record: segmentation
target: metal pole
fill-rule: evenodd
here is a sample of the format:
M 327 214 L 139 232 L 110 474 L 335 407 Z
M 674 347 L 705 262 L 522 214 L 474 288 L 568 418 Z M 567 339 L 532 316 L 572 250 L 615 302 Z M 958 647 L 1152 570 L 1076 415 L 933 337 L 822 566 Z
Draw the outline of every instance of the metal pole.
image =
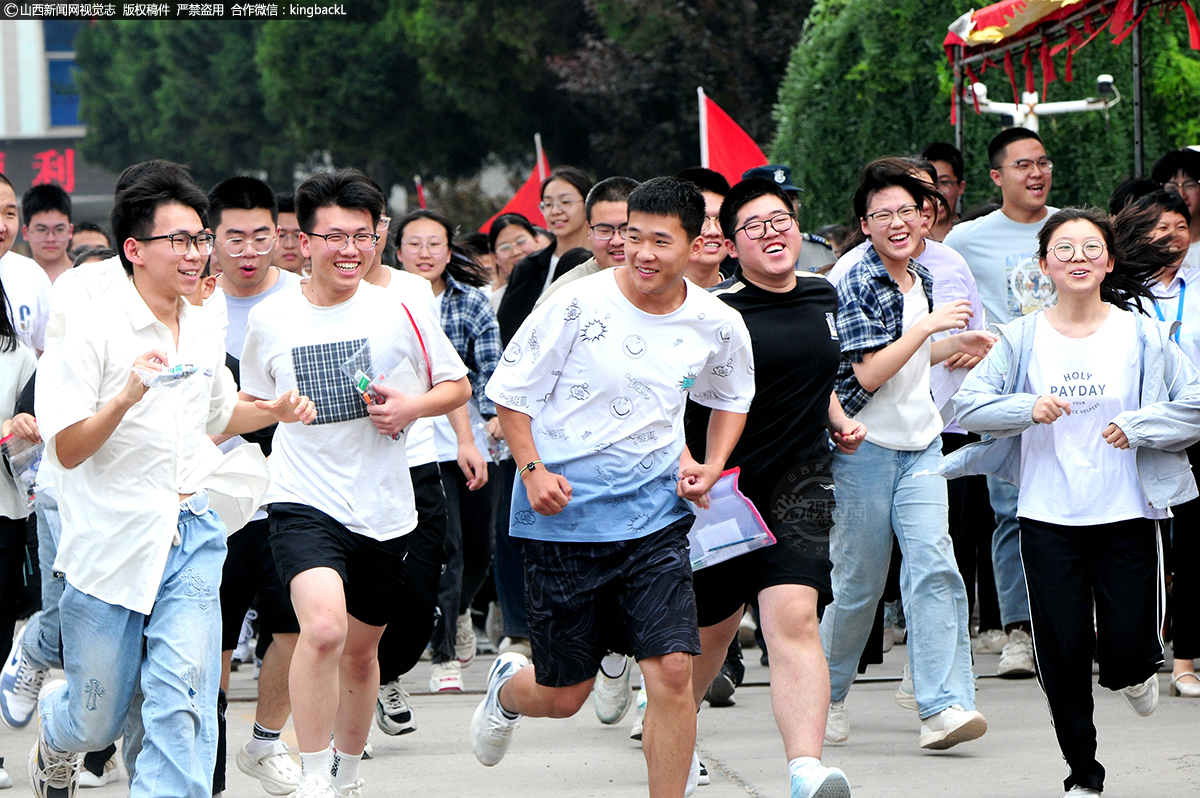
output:
M 963 67 L 962 63 L 963 49 L 961 45 L 955 45 L 953 52 L 954 56 L 953 65 L 953 103 L 955 119 L 954 126 L 955 146 L 961 154 L 964 150 L 964 122 L 965 104 L 963 100 L 964 89 L 963 80 Z
M 1131 33 L 1132 63 L 1133 110 L 1134 160 L 1134 175 L 1141 178 L 1144 174 L 1144 134 L 1142 72 L 1142 38 L 1140 24 Z M 1135 0 L 1132 19 L 1137 20 L 1143 7 L 1143 0 Z
M 697 87 L 699 122 L 700 165 L 705 168 L 709 168 L 710 162 L 710 157 L 708 135 L 708 127 L 706 97 L 705 93 L 702 87 Z

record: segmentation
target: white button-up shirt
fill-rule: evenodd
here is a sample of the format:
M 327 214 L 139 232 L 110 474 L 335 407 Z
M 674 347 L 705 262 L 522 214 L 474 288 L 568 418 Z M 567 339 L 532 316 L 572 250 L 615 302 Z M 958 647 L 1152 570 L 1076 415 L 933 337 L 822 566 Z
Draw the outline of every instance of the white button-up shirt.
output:
M 1169 285 L 1165 286 L 1157 279 L 1149 286 L 1155 298 L 1155 307 L 1147 309 L 1156 317 L 1167 322 L 1180 321 L 1180 327 L 1172 336 L 1193 365 L 1200 369 L 1200 278 L 1200 270 L 1185 266 L 1180 268 Z
M 55 566 L 78 591 L 146 615 L 152 610 L 166 561 L 177 532 L 180 495 L 207 489 L 241 496 L 251 513 L 266 489 L 265 462 L 241 449 L 225 458 L 207 436 L 226 429 L 237 400 L 236 386 L 225 364 L 223 332 L 212 325 L 211 316 L 179 300 L 179 342 L 177 347 L 169 329 L 157 320 L 131 282 L 105 293 L 101 298 L 72 309 L 65 318 L 61 341 L 53 342 L 40 365 L 36 396 L 37 415 L 49 460 L 61 469 L 56 453 L 57 433 L 94 414 L 124 390 L 134 359 L 154 348 L 167 353 L 169 366 L 191 363 L 198 371 L 172 386 L 151 388 L 126 414 L 106 442 L 85 462 L 60 472 L 59 491 L 62 533 Z

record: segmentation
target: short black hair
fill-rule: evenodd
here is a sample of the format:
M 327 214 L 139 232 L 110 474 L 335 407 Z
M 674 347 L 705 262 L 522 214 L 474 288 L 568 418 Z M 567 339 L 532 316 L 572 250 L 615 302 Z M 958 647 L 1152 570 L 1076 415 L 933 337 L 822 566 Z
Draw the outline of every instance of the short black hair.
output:
M 459 241 L 460 246 L 474 255 L 482 256 L 491 254 L 488 244 L 488 236 L 484 233 L 478 231 L 474 231 L 462 236 Z
M 653 178 L 641 184 L 628 197 L 628 209 L 631 216 L 635 211 L 655 216 L 676 217 L 691 241 L 701 234 L 705 215 L 705 207 L 703 197 L 699 190 L 693 183 L 673 177 L 666 176 Z
M 736 229 L 738 211 L 747 204 L 763 196 L 775 196 L 780 200 L 788 213 L 793 213 L 792 201 L 787 192 L 775 181 L 760 177 L 753 177 L 741 181 L 734 185 L 724 197 L 719 214 L 719 223 L 726 239 L 732 240 Z
M 962 182 L 964 178 L 964 161 L 962 153 L 954 146 L 946 142 L 939 141 L 930 143 L 921 151 L 920 156 L 930 162 L 939 160 L 948 163 L 957 181 Z
M 995 170 L 1001 167 L 1004 154 L 1009 146 L 1018 141 L 1030 139 L 1043 143 L 1040 137 L 1037 133 L 1022 127 L 1011 127 L 1003 130 L 992 138 L 988 146 L 988 156 L 990 168 Z
M 76 267 L 86 262 L 94 260 L 106 260 L 113 257 L 117 257 L 119 253 L 108 247 L 83 247 L 73 254 L 72 267 Z
M 586 198 L 594 184 L 593 180 L 584 172 L 576 167 L 564 166 L 553 171 L 542 180 L 539 191 L 539 198 L 543 197 L 547 186 L 552 180 L 562 180 L 574 186 L 579 192 L 581 197 Z
M 295 192 L 295 205 L 300 229 L 312 234 L 317 210 L 327 207 L 338 207 L 369 212 L 372 219 L 372 233 L 379 222 L 385 203 L 383 195 L 361 171 L 351 168 L 342 168 L 331 171 L 313 174 L 303 182 Z
M 1200 151 L 1187 147 L 1168 152 L 1159 158 L 1154 164 L 1151 171 L 1151 178 L 1160 184 L 1164 184 L 1172 179 L 1178 171 L 1182 171 L 1189 177 L 1194 180 L 1200 181 Z
M 727 179 L 720 173 L 708 168 L 699 166 L 686 167 L 675 175 L 680 179 L 692 182 L 702 191 L 708 191 L 719 195 L 723 197 L 729 193 L 731 187 Z
M 209 223 L 214 230 L 220 225 L 224 209 L 245 210 L 266 209 L 270 211 L 273 224 L 278 222 L 278 204 L 275 193 L 268 184 L 256 178 L 247 176 L 235 176 L 219 182 L 208 192 L 209 212 Z
M 295 208 L 294 195 L 291 191 L 284 193 L 279 193 L 276 195 L 277 209 L 278 213 L 287 213 L 296 214 Z
M 11 182 L 3 172 L 0 172 L 0 184 L 10 186 L 8 187 L 13 188 L 15 195 L 15 188 Z
M 913 161 L 905 158 L 885 157 L 869 163 L 861 172 L 859 185 L 854 195 L 853 204 L 855 219 L 866 219 L 867 206 L 871 197 L 879 191 L 892 187 L 901 188 L 910 194 L 918 208 L 923 207 L 926 201 L 936 204 L 941 197 L 934 186 L 912 175 Z
M 1118 211 L 1130 206 L 1138 208 L 1159 208 L 1159 215 L 1168 212 L 1175 212 L 1182 216 L 1190 226 L 1191 222 L 1191 215 L 1185 200 L 1177 193 L 1164 189 L 1158 190 L 1133 199 Z
M 205 224 L 208 207 L 207 199 L 185 170 L 177 164 L 162 161 L 134 165 L 125 171 L 123 178 L 132 170 L 137 170 L 135 180 L 126 182 L 125 187 L 117 193 L 111 215 L 111 225 L 119 256 L 128 275 L 132 276 L 134 268 L 124 252 L 124 242 L 130 238 L 146 237 L 152 230 L 157 209 L 163 205 L 178 204 L 192 208 L 200 218 L 201 224 Z
M 153 159 L 148 161 L 137 163 L 126 168 L 118 178 L 114 190 L 114 194 L 118 194 L 140 179 L 145 175 L 150 174 L 161 176 L 169 172 L 174 174 L 180 180 L 192 180 L 188 168 L 184 165 L 161 159 Z
M 1108 211 L 1113 217 L 1131 203 L 1147 195 L 1162 190 L 1162 183 L 1143 177 L 1134 177 L 1127 179 L 1120 183 L 1110 196 L 1108 203 Z
M 61 186 L 51 183 L 34 186 L 27 190 L 23 196 L 21 203 L 24 222 L 28 224 L 34 214 L 50 211 L 58 211 L 65 215 L 69 223 L 72 218 L 72 204 L 70 196 Z
M 81 221 L 76 223 L 74 233 L 78 234 L 82 232 L 94 232 L 99 233 L 104 236 L 110 248 L 112 243 L 110 234 L 97 224 L 87 221 Z
M 599 202 L 627 202 L 630 195 L 640 184 L 636 179 L 622 176 L 614 176 L 598 181 L 586 195 L 585 204 L 586 217 L 590 223 L 593 207 Z

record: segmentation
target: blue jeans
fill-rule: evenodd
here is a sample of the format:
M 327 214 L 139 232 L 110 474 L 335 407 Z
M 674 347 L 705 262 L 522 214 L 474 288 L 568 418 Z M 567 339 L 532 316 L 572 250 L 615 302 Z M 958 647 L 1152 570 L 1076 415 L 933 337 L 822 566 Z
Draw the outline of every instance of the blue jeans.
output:
M 873 625 L 877 604 L 885 588 L 894 530 L 903 554 L 900 581 L 908 632 L 908 647 L 916 698 L 923 720 L 955 704 L 974 710 L 974 688 L 969 640 L 966 590 L 956 564 L 947 524 L 947 489 L 945 479 L 936 474 L 940 453 L 940 439 L 923 451 L 895 451 L 864 442 L 853 456 L 835 452 L 833 470 L 837 500 L 830 546 L 834 602 L 827 607 L 819 630 L 829 664 L 832 702 L 846 700 L 861 655 Z
M 1030 623 L 1029 602 L 1020 549 L 1020 530 L 1017 518 L 1018 486 L 993 476 L 987 476 L 990 503 L 996 520 L 996 527 L 992 540 L 992 554 L 995 582 L 1002 623 L 1005 627 L 1018 622 Z
M 32 615 L 27 622 L 23 640 L 23 651 L 30 664 L 41 670 L 62 667 L 61 636 L 59 626 L 59 601 L 63 592 L 64 581 L 61 575 L 55 575 L 53 564 L 56 557 L 61 530 L 61 524 L 57 502 L 40 491 L 35 494 L 35 511 L 37 527 L 39 567 L 41 578 L 41 611 Z
M 182 542 L 170 550 L 153 610 L 147 616 L 91 597 L 66 584 L 60 606 L 67 687 L 54 692 L 40 706 L 42 729 L 48 743 L 59 750 L 83 752 L 101 749 L 118 738 L 139 685 L 145 697 L 140 717 L 145 731 L 130 794 L 135 798 L 170 795 L 180 798 L 210 798 L 217 743 L 217 695 L 220 673 L 220 631 L 219 587 L 225 551 L 226 529 L 201 492 L 189 502 L 192 509 L 181 509 L 178 529 Z

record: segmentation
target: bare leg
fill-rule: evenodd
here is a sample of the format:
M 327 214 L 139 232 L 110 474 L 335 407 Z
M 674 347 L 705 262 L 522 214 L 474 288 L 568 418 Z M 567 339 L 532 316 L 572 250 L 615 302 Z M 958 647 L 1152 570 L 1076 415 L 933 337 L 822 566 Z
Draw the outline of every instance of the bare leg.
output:
M 519 669 L 502 688 L 499 697 L 501 706 L 509 712 L 531 717 L 565 718 L 573 716 L 585 703 L 592 690 L 594 678 L 579 684 L 563 687 L 549 687 L 537 684 L 533 665 Z
M 272 641 L 264 655 L 258 678 L 258 699 L 256 709 L 256 722 L 265 729 L 278 730 L 283 728 L 291 711 L 290 697 L 288 692 L 289 670 L 299 635 L 294 633 L 280 634 L 273 634 Z
M 704 696 L 709 686 L 718 674 L 725 660 L 728 648 L 736 634 L 745 610 L 742 608 L 728 618 L 711 626 L 699 628 L 702 654 L 693 658 L 693 693 L 697 712 L 701 706 Z
M 773 712 L 783 740 L 786 755 L 789 761 L 798 757 L 812 757 L 820 760 L 830 697 L 830 685 L 828 667 L 821 644 L 816 611 L 818 595 L 814 588 L 802 585 L 780 585 L 764 589 L 759 595 L 760 616 L 771 657 L 771 695 Z
M 334 569 L 318 567 L 298 573 L 290 582 L 291 598 L 301 627 L 291 664 L 289 682 L 292 708 L 299 751 L 307 753 L 328 749 L 338 710 L 340 692 L 339 677 L 339 663 L 347 636 L 348 618 L 342 579 Z
M 340 695 L 335 726 L 335 746 L 339 751 L 352 755 L 362 754 L 365 746 L 378 693 L 379 678 L 378 645 L 386 627 L 370 626 L 348 615 L 348 629 L 345 644 L 339 664 Z
M 684 792 L 695 746 L 696 721 L 692 685 L 692 655 L 684 653 L 674 653 L 638 661 L 645 679 L 648 703 L 644 722 L 643 751 L 647 763 L 650 798 L 678 798 Z

